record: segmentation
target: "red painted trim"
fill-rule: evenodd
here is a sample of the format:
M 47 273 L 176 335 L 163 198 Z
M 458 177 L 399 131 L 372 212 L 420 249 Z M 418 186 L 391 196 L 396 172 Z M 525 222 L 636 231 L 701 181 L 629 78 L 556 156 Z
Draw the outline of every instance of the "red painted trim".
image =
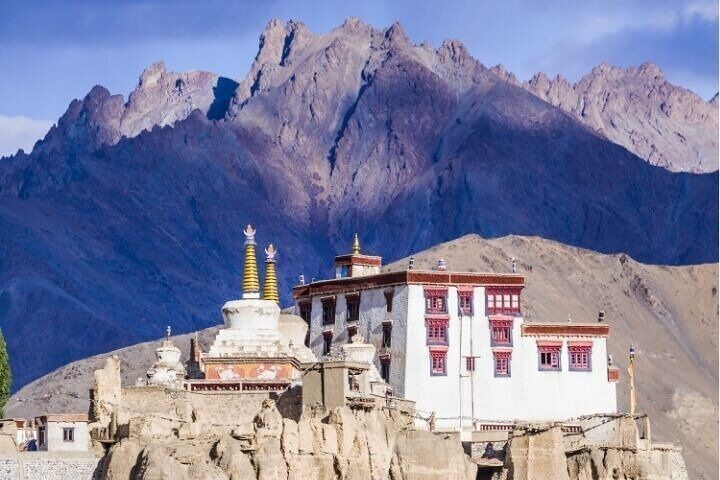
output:
M 460 285 L 483 286 L 513 286 L 520 289 L 524 288 L 524 276 L 516 274 L 454 272 L 445 272 L 414 270 L 405 270 L 358 277 L 349 277 L 317 281 L 310 284 L 300 285 L 293 288 L 293 297 L 298 298 L 335 293 L 339 293 L 350 290 L 363 290 L 373 288 L 378 288 L 401 284 L 423 284 L 441 286 Z
M 375 266 L 382 266 L 382 257 L 380 256 L 365 255 L 359 254 L 345 254 L 347 255 L 335 256 L 335 266 L 352 265 Z
M 600 323 L 598 324 L 581 324 L 568 322 L 560 324 L 556 323 L 527 323 L 523 324 L 521 329 L 522 335 L 551 336 L 598 336 L 607 337 L 609 334 L 609 325 Z

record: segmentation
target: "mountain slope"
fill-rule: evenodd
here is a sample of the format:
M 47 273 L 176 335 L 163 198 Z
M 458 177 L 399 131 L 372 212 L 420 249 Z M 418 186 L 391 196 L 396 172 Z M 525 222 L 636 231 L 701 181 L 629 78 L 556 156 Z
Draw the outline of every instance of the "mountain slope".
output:
M 627 349 L 632 342 L 637 348 L 637 381 L 639 410 L 652 415 L 654 439 L 680 443 L 693 478 L 700 478 L 701 471 L 713 479 L 717 469 L 718 341 L 717 264 L 671 267 L 641 264 L 624 255 L 604 255 L 533 237 L 512 236 L 489 240 L 471 234 L 414 255 L 416 266 L 431 269 L 440 257 L 445 258 L 451 268 L 475 271 L 508 271 L 511 257 L 517 258 L 518 271 L 527 277 L 523 296 L 523 311 L 527 319 L 565 321 L 570 315 L 574 321 L 594 321 L 599 310 L 604 310 L 611 329 L 609 348 L 623 374 L 618 393 L 621 407 L 627 409 Z M 30 384 L 15 394 L 8 407 L 8 416 L 27 416 L 41 412 L 82 411 L 87 407 L 86 399 L 93 369 L 101 367 L 105 354 L 70 364 Z M 117 352 L 122 362 L 124 381 L 132 384 L 152 364 L 158 341 L 123 348 Z M 215 327 L 200 332 L 200 342 L 207 349 L 216 331 Z M 175 339 L 187 359 L 190 334 Z M 214 307 L 211 322 L 219 323 L 221 300 Z M 407 266 L 407 258 L 385 267 L 390 270 Z
M 684 171 L 698 173 L 718 171 L 718 108 L 716 98 L 706 102 L 693 92 L 669 83 L 658 66 L 648 62 L 638 67 L 622 68 L 601 64 L 573 85 L 561 76 L 550 79 L 542 72 L 535 75 L 531 80 L 521 83 L 500 65 L 491 70 L 500 77 L 522 87 L 545 101 L 566 111 L 576 119 L 604 137 L 622 146 L 652 164 L 678 172 Z
M 74 101 L 58 124 L 32 152 L 0 160 L 0 236 L 5 240 L 0 257 L 0 324 L 8 340 L 17 387 L 69 361 L 157 336 L 169 323 L 178 333 L 210 326 L 216 305 L 237 293 L 244 224 L 257 224 L 260 244 L 274 242 L 279 248 L 279 275 L 283 300 L 300 272 L 309 277 L 328 276 L 331 255 L 347 251 L 353 233 L 360 232 L 364 247 L 392 260 L 469 232 L 491 237 L 515 233 L 537 235 L 603 252 L 626 252 L 645 262 L 679 264 L 717 261 L 718 215 L 716 175 L 677 174 L 651 165 L 591 131 L 568 114 L 495 75 L 470 56 L 459 42 L 448 41 L 436 49 L 411 44 L 398 24 L 381 32 L 352 19 L 329 33 L 318 36 L 299 23 L 269 23 L 249 76 L 236 86 L 213 75 L 168 73 L 160 64 L 147 69 L 128 103 L 97 86 L 81 101 Z

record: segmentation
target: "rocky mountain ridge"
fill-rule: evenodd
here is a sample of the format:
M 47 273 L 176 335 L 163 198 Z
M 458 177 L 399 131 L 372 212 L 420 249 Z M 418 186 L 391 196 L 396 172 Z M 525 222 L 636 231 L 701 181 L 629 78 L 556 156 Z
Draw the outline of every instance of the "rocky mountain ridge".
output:
M 0 324 L 7 338 L 19 386 L 71 360 L 155 337 L 169 324 L 179 333 L 213 325 L 218 304 L 237 294 L 244 224 L 257 223 L 259 241 L 279 245 L 279 276 L 284 303 L 299 272 L 310 278 L 328 277 L 331 256 L 348 251 L 352 235 L 359 231 L 364 249 L 394 259 L 470 232 L 492 237 L 515 233 L 537 235 L 603 252 L 625 252 L 645 262 L 679 264 L 717 261 L 717 176 L 678 174 L 653 166 L 597 134 L 566 113 L 486 69 L 456 40 L 436 48 L 411 43 L 398 24 L 380 31 L 353 19 L 321 36 L 297 22 L 270 22 L 249 76 L 237 84 L 208 73 L 173 74 L 157 64 L 146 71 L 127 103 L 98 86 L 82 100 L 73 102 L 66 115 L 30 155 L 22 153 L 0 161 L 0 234 L 6 241 L 0 256 Z M 26 349 L 27 338 L 33 338 L 35 350 Z
M 531 80 L 521 83 L 523 87 L 545 101 L 561 108 L 592 129 L 612 141 L 626 148 L 650 163 L 673 171 L 710 172 L 718 170 L 718 105 L 703 100 L 691 91 L 673 85 L 666 81 L 660 68 L 652 63 L 645 63 L 639 66 L 625 69 L 602 63 L 573 85 L 560 76 L 550 79 L 543 73 L 536 74 Z

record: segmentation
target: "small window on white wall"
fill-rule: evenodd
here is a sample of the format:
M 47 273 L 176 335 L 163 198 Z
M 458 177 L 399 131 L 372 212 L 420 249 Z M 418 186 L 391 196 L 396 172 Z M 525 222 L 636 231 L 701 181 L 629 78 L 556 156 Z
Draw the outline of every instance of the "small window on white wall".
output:
M 74 442 L 74 428 L 70 427 L 65 427 L 67 428 L 63 428 L 63 441 L 66 442 Z

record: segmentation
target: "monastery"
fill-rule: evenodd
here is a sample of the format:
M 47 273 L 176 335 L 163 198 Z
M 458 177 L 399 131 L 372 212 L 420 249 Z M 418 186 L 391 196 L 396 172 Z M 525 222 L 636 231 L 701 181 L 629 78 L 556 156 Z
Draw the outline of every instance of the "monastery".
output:
M 274 245 L 265 247 L 266 275 L 261 289 L 257 268 L 255 228 L 245 227 L 244 264 L 241 296 L 222 305 L 223 324 L 210 344 L 203 347 L 196 335 L 190 342 L 190 355 L 185 361 L 169 334 L 161 341 L 147 374 L 133 385 L 122 385 L 119 357 L 108 357 L 104 368 L 94 371 L 89 413 L 38 416 L 29 427 L 22 419 L 0 420 L 0 439 L 33 447 L 0 463 L 0 472 L 27 479 L 46 478 L 44 471 L 65 472 L 52 478 L 99 479 L 152 478 L 200 478 L 214 470 L 222 478 L 393 478 L 400 479 L 427 478 L 555 478 L 573 480 L 591 477 L 593 471 L 630 472 L 631 478 L 686 480 L 687 472 L 677 447 L 652 442 L 648 416 L 635 414 L 631 396 L 631 414 L 617 413 L 616 386 L 620 374 L 607 357 L 608 326 L 601 311 L 596 323 L 527 321 L 522 317 L 521 296 L 526 280 L 519 274 L 452 272 L 441 259 L 434 270 L 415 269 L 411 259 L 405 270 L 382 273 L 381 257 L 362 254 L 356 234 L 352 253 L 335 257 L 335 278 L 294 286 L 295 314 L 280 311 Z
M 608 359 L 607 344 L 610 328 L 601 312 L 596 323 L 559 322 L 555 319 L 529 322 L 522 317 L 521 296 L 525 281 L 523 276 L 515 273 L 477 273 L 449 271 L 442 259 L 434 270 L 414 269 L 412 258 L 406 270 L 381 273 L 381 257 L 361 253 L 357 234 L 351 254 L 334 257 L 335 278 L 297 286 L 293 290 L 296 311 L 309 326 L 308 345 L 318 357 L 331 356 L 333 349 L 359 334 L 378 349 L 375 364 L 396 395 L 416 401 L 418 410 L 436 414 L 438 428 L 466 431 L 478 427 L 479 419 L 510 422 L 517 420 L 543 421 L 564 420 L 585 415 L 617 412 L 616 387 L 620 372 Z

